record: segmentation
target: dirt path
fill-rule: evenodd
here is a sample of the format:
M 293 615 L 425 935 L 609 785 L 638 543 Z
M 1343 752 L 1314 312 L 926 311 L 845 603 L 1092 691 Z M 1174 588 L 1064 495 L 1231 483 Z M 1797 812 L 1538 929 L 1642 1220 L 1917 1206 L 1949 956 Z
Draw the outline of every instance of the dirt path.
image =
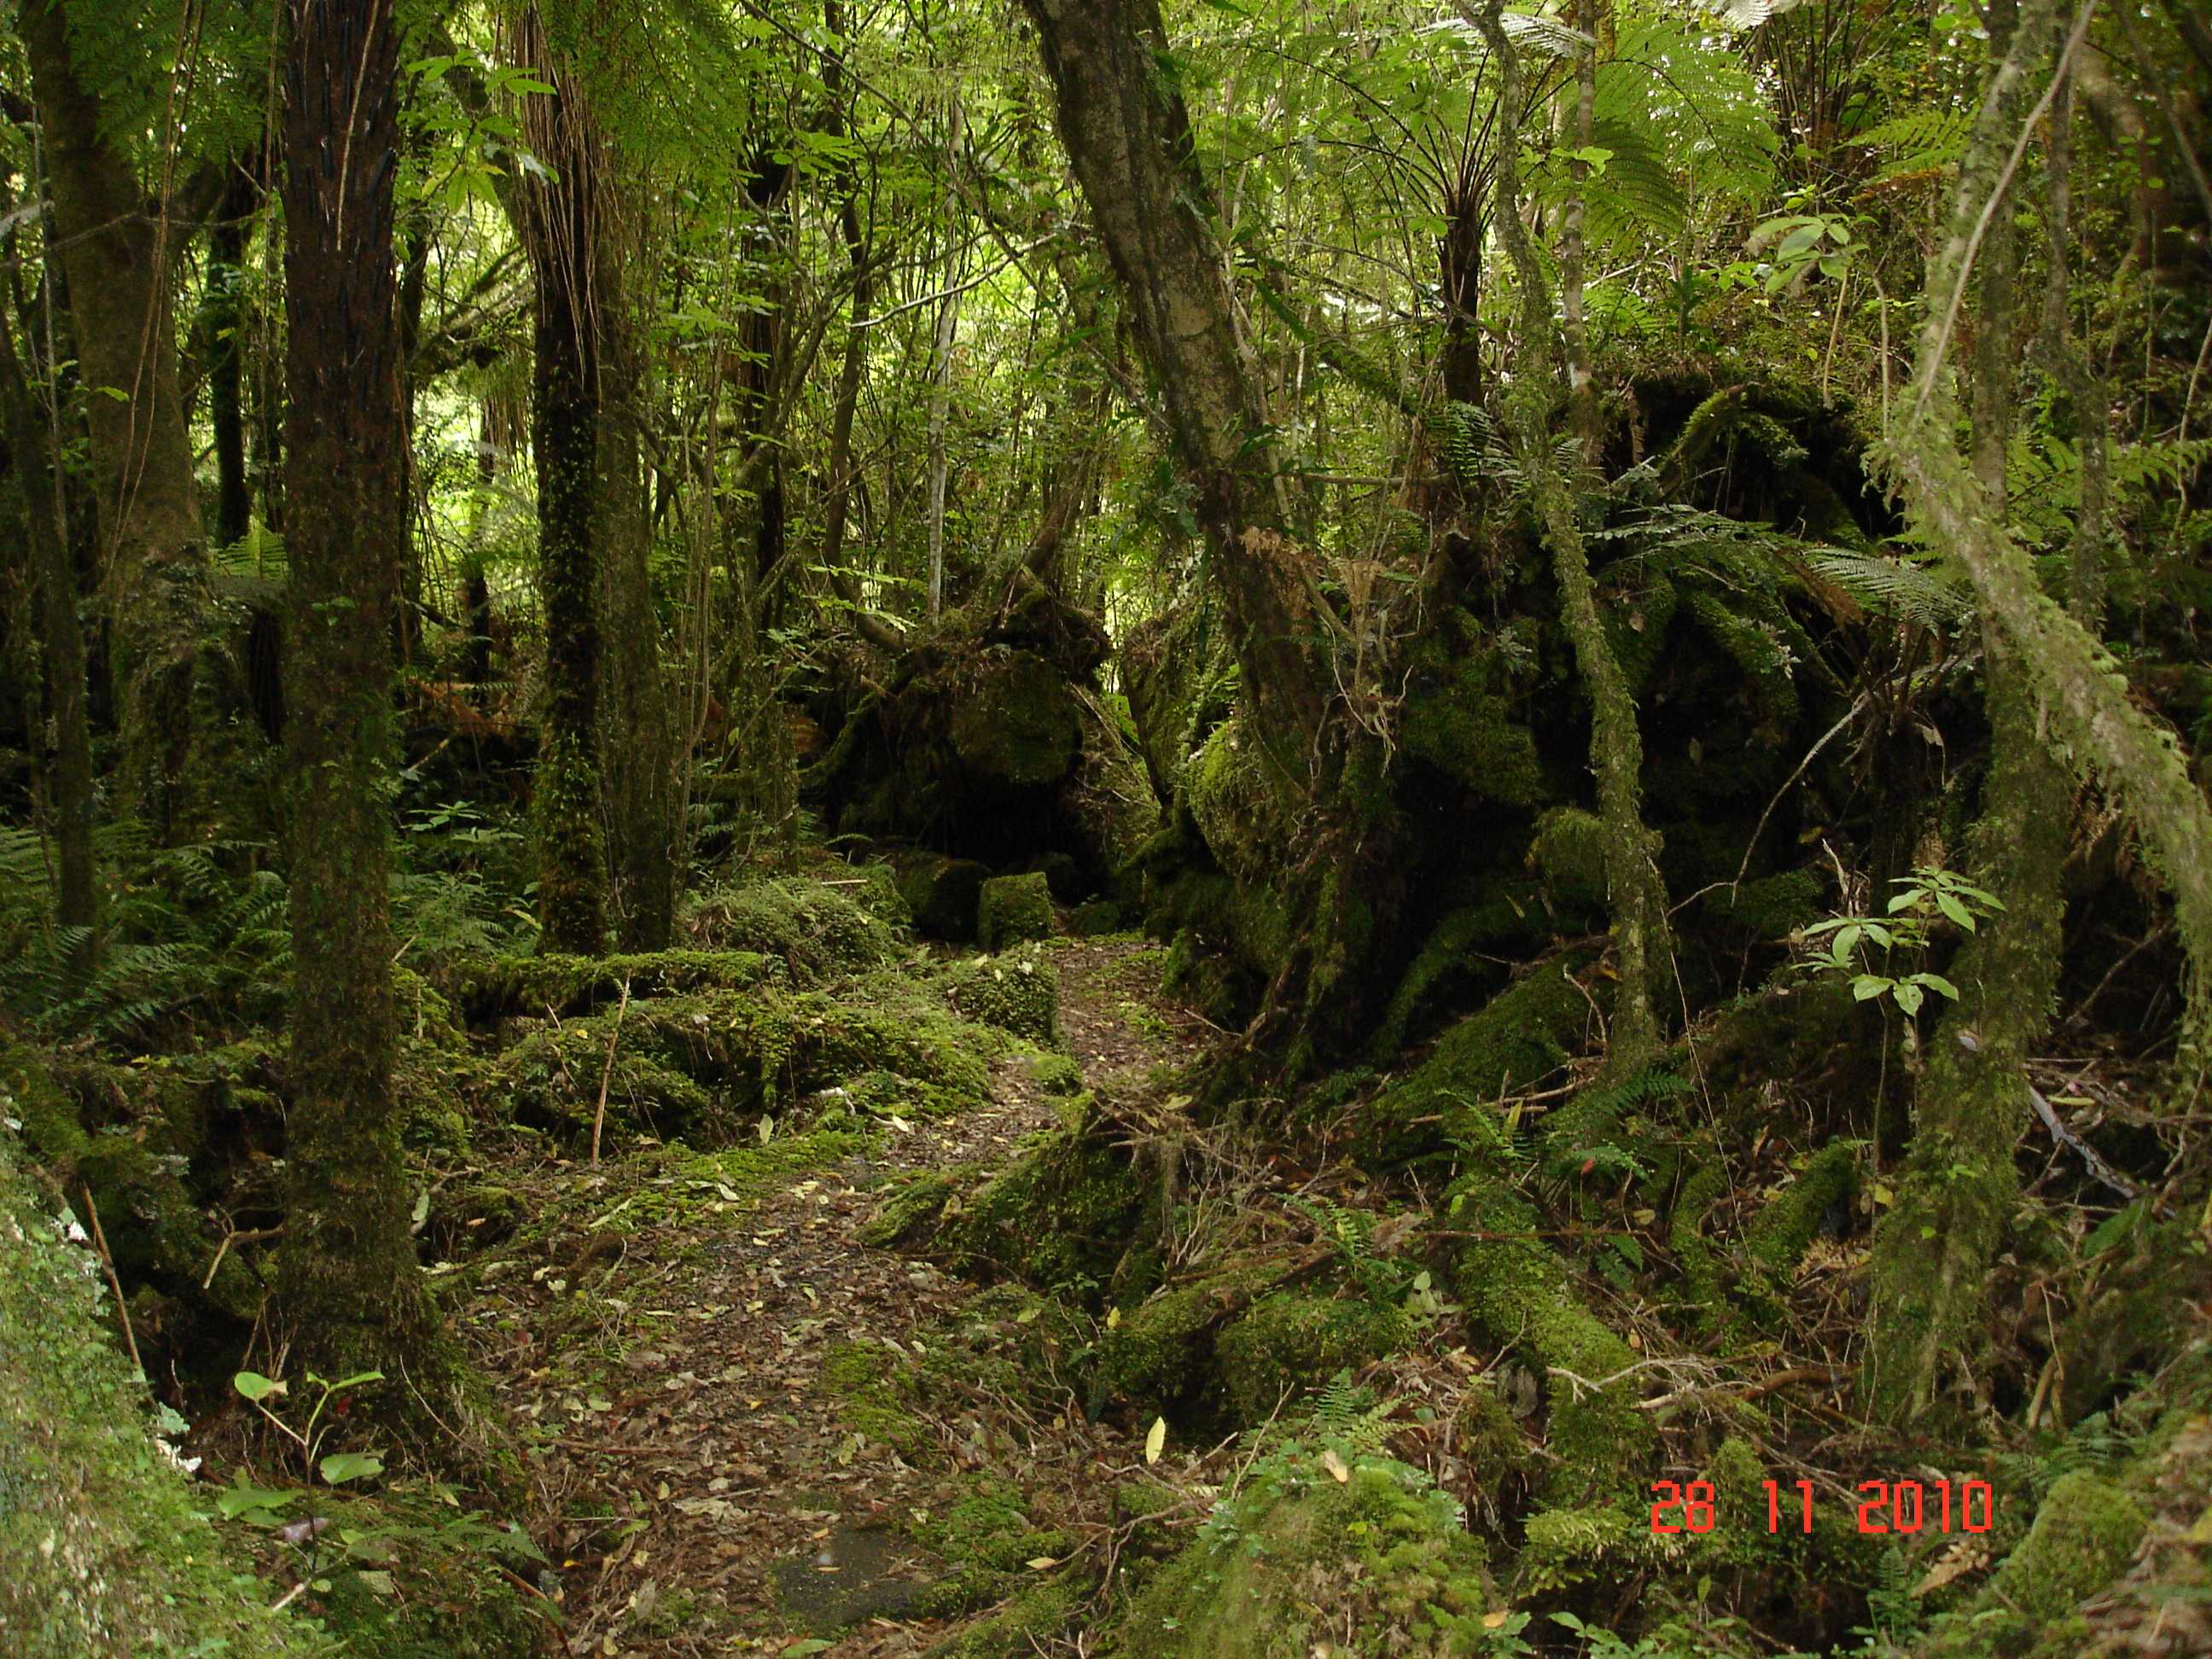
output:
M 542 1200 L 562 1212 L 541 1227 L 543 1261 L 497 1274 L 469 1313 L 508 1408 L 542 1436 L 532 1468 L 556 1521 L 555 1566 L 538 1583 L 562 1606 L 568 1652 L 684 1656 L 750 1651 L 897 1655 L 923 1651 L 951 1628 L 928 1600 L 945 1568 L 925 1546 L 929 1522 L 991 1476 L 1024 1492 L 1066 1482 L 1102 1455 L 1127 1460 L 1123 1437 L 1086 1423 L 1070 1400 L 1049 1413 L 979 1387 L 959 1406 L 902 1396 L 885 1374 L 926 1360 L 950 1338 L 980 1348 L 1024 1337 L 975 1286 L 858 1237 L 888 1185 L 915 1172 L 1008 1162 L 1065 1104 L 1040 1086 L 1034 1060 L 1016 1056 L 998 1066 L 990 1106 L 951 1119 L 891 1120 L 864 1151 L 798 1139 L 781 1168 L 768 1146 L 728 1155 L 772 1174 L 749 1193 L 698 1155 L 649 1155 L 594 1173 L 549 1170 Z M 1211 1032 L 1158 995 L 1158 949 L 1116 939 L 1059 942 L 1061 1039 L 1091 1089 L 1127 1098 L 1160 1066 L 1187 1060 Z M 593 1225 L 620 1207 L 647 1206 L 655 1221 L 627 1235 L 606 1272 L 609 1233 Z

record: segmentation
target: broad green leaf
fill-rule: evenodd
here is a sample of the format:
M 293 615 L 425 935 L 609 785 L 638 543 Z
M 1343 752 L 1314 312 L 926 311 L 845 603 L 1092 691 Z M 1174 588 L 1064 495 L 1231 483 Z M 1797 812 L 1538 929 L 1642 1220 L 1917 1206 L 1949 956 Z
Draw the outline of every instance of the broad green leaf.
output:
M 250 1402 L 258 1403 L 286 1392 L 288 1384 L 280 1380 L 274 1379 L 250 1371 L 240 1371 L 234 1376 L 234 1385 L 237 1392 Z
M 380 1456 L 370 1453 L 340 1453 L 325 1456 L 319 1464 L 319 1472 L 325 1483 L 334 1486 L 381 1474 L 385 1467 Z

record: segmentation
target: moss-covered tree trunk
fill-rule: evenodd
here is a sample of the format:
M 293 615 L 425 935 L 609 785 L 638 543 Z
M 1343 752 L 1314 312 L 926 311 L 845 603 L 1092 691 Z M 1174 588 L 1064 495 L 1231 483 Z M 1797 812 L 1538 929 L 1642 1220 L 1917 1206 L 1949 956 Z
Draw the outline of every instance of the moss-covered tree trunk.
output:
M 76 570 L 63 530 L 60 489 L 47 425 L 35 400 L 9 324 L 0 319 L 0 399 L 14 471 L 22 496 L 53 742 L 51 785 L 58 874 L 56 925 L 79 936 L 68 952 L 72 975 L 88 975 L 97 953 L 98 890 L 93 837 L 96 795 L 88 708 L 85 642 L 79 611 Z
M 1480 25 L 1500 73 L 1496 221 L 1516 273 L 1522 310 L 1516 349 L 1523 370 L 1507 398 L 1507 416 L 1560 589 L 1562 614 L 1592 706 L 1591 763 L 1595 776 L 1619 983 L 1609 1032 L 1608 1066 L 1620 1077 L 1642 1068 L 1661 1043 L 1654 989 L 1658 964 L 1667 960 L 1671 948 L 1664 886 L 1656 865 L 1658 840 L 1642 817 L 1642 744 L 1635 703 L 1598 613 L 1577 506 L 1570 483 L 1553 464 L 1551 412 L 1563 392 L 1554 343 L 1550 291 L 1522 218 L 1517 161 L 1520 85 L 1516 57 L 1503 27 L 1501 7 L 1494 1 L 1480 13 Z M 1583 385 L 1564 387 L 1571 409 L 1594 403 L 1586 358 L 1578 365 Z
M 1301 1066 L 1308 1042 L 1321 1053 L 1346 1050 L 1358 1039 L 1403 910 L 1401 837 L 1383 775 L 1388 744 L 1341 698 L 1331 646 L 1334 628 L 1314 554 L 1293 540 L 1261 392 L 1239 343 L 1223 258 L 1206 216 L 1212 189 L 1199 164 L 1158 0 L 1026 0 L 1054 94 L 1059 132 L 1123 295 L 1127 325 L 1157 386 L 1170 446 L 1204 533 L 1240 667 L 1243 693 L 1274 781 L 1297 815 L 1297 859 L 1285 872 L 1292 943 L 1252 1036 L 1260 1048 Z
M 1946 228 L 1931 257 L 1916 374 L 1897 427 L 1881 447 L 1913 517 L 1959 559 L 1974 588 L 1986 623 L 2002 632 L 2039 706 L 2045 738 L 2062 744 L 2069 765 L 2097 778 L 2135 826 L 2174 902 L 2177 928 L 2191 963 L 2179 1054 L 2182 1088 L 2195 1091 L 2212 1059 L 2212 811 L 2172 730 L 2130 699 L 2124 676 L 2090 630 L 2042 591 L 2027 553 L 1984 508 L 1978 486 L 1953 435 L 1954 403 L 1947 360 L 1953 325 L 1990 215 L 1984 214 L 2014 148 L 2018 121 L 2007 118 L 2014 92 L 2026 84 L 2029 64 L 2049 58 L 2055 7 L 2037 0 L 2024 10 L 2012 48 L 1997 65 L 1960 167 Z M 2075 51 L 2083 19 L 2068 46 Z
M 532 807 L 542 945 L 547 950 L 590 955 L 606 945 L 609 872 L 601 823 L 602 772 L 599 696 L 601 670 L 600 596 L 594 539 L 601 403 L 599 349 L 592 310 L 599 161 L 586 112 L 571 85 L 526 106 L 526 129 L 532 148 L 553 173 L 526 183 L 520 195 L 518 216 L 536 285 L 532 434 L 537 470 L 540 596 L 545 626 L 544 686 Z M 516 51 L 541 67 L 551 64 L 544 33 L 533 12 L 526 21 Z
M 204 297 L 198 323 L 208 391 L 208 410 L 217 477 L 217 500 L 215 538 L 217 546 L 233 546 L 249 535 L 252 519 L 252 493 L 247 465 L 243 367 L 244 363 L 246 250 L 257 197 L 253 179 L 242 167 L 233 167 L 210 231 Z
M 398 343 L 394 313 L 392 154 L 398 140 L 397 33 L 387 0 L 294 0 L 283 119 L 289 409 L 287 423 L 290 636 L 285 659 L 294 987 L 289 1018 L 292 1101 L 287 1120 L 289 1196 L 280 1271 L 280 1305 L 299 1353 L 319 1370 L 372 1365 L 422 1382 L 433 1364 L 437 1322 L 416 1267 L 392 1075 L 395 1041 L 387 888 L 392 683 L 391 626 L 406 526 Z
M 660 653 L 660 625 L 653 601 L 648 562 L 652 529 L 641 457 L 642 364 L 627 319 L 613 238 L 602 235 L 595 323 L 600 332 L 601 416 L 598 449 L 597 526 L 605 670 L 605 794 L 618 942 L 628 951 L 665 949 L 672 933 L 677 894 L 678 826 L 675 819 L 675 735 Z
M 110 138 L 100 99 L 79 70 L 63 9 L 55 0 L 25 0 L 17 17 L 40 115 L 57 239 L 83 383 L 90 459 L 112 629 L 111 664 L 124 750 L 121 791 L 125 803 L 165 839 L 190 834 L 212 806 L 218 775 L 195 747 L 194 720 L 210 578 L 176 371 L 167 256 L 179 234 L 151 214 L 130 164 Z
M 1944 1013 L 1916 1089 L 1914 1134 L 1893 1203 L 1875 1236 L 1873 1327 L 1866 1367 L 1871 1402 L 1892 1423 L 1907 1424 L 1934 1405 L 1946 1359 L 1974 1350 L 1984 1278 L 2020 1194 L 2013 1151 L 2027 1117 L 2023 1065 L 2046 1034 L 2059 971 L 2063 908 L 2060 881 L 2072 820 L 2069 780 L 2039 732 L 2035 694 L 2006 635 L 1984 628 L 1984 676 L 1991 730 L 1990 762 L 1973 838 L 1978 881 L 2003 904 L 1965 947 L 1953 975 L 1960 999 Z M 1984 514 L 2002 524 L 2006 510 L 2019 250 L 2009 213 L 2001 203 L 1983 252 L 1978 276 L 1972 405 L 1972 460 Z M 2012 35 L 2014 7 L 2002 0 L 1988 12 L 1994 46 L 2001 52 Z

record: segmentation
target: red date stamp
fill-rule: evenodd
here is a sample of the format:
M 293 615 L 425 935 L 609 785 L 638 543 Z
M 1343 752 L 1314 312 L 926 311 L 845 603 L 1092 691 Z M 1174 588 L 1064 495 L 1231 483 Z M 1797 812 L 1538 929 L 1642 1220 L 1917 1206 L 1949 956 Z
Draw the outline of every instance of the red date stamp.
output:
M 1865 1480 L 1857 1486 L 1856 1531 L 1861 1534 L 1986 1533 L 1993 1523 L 1995 1496 L 1990 1483 L 1974 1479 L 1954 1484 L 1948 1480 Z M 1650 1531 L 1655 1534 L 1710 1533 L 1722 1517 L 1715 1487 L 1711 1482 L 1661 1480 L 1651 1483 Z M 1810 1534 L 1814 1528 L 1814 1492 L 1812 1483 L 1802 1480 L 1786 1485 L 1770 1479 L 1764 1482 L 1765 1525 L 1770 1533 L 1797 1531 Z

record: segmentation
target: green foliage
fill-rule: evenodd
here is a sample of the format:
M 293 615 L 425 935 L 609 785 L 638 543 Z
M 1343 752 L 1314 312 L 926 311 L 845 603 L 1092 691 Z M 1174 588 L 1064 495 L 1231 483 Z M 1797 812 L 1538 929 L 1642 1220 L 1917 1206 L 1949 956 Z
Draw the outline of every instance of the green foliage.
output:
M 2005 908 L 1994 896 L 1943 869 L 1924 866 L 1894 884 L 1904 890 L 1888 899 L 1886 918 L 1834 916 L 1802 930 L 1807 942 L 1825 939 L 1827 945 L 1804 963 L 1807 971 L 1847 977 L 1858 1001 L 1887 998 L 1908 1018 L 1917 1014 L 1929 992 L 1955 1002 L 1959 991 L 1947 978 L 1925 969 L 1907 971 L 1905 965 L 1925 956 L 1939 919 L 1971 934 L 1981 921 Z

